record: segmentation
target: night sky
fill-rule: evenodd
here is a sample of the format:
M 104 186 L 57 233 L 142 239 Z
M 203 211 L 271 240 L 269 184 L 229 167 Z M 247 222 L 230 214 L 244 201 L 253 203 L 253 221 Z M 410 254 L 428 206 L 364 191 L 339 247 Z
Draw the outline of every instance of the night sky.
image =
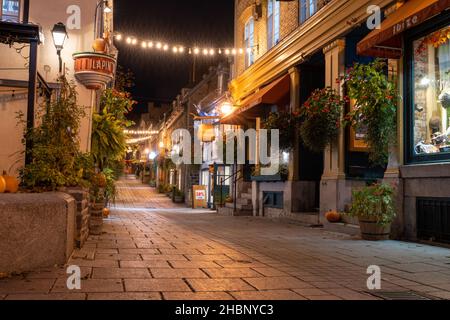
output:
M 187 46 L 212 47 L 228 47 L 233 46 L 234 30 L 234 0 L 115 0 L 114 18 L 115 31 L 127 36 L 134 36 L 139 39 L 165 42 Z M 192 66 L 192 57 L 187 54 L 176 56 L 172 53 L 171 49 L 167 52 L 159 52 L 154 49 L 142 49 L 140 45 L 131 46 L 122 41 L 121 43 L 115 42 L 119 50 L 119 65 L 134 72 L 136 85 L 132 90 L 133 98 L 139 102 L 131 116 L 134 120 L 144 109 L 147 101 L 168 102 L 173 101 L 183 87 L 187 87 L 190 83 Z M 220 61 L 220 57 L 206 58 L 199 56 L 196 71 L 198 80 L 207 71 L 209 66 L 217 65 Z

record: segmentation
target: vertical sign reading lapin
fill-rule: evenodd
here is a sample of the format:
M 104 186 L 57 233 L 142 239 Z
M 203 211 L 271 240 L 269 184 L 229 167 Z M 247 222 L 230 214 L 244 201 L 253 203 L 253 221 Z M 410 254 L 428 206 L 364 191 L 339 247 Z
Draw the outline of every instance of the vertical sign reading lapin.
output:
M 197 185 L 198 186 L 193 186 L 193 195 L 192 200 L 193 198 L 193 203 L 192 205 L 193 209 L 202 208 L 207 208 L 207 196 L 206 187 Z

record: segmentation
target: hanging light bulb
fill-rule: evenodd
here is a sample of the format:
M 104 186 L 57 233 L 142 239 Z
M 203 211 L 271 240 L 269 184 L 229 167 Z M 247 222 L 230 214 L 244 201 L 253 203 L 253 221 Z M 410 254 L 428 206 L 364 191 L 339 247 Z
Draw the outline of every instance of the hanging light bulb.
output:
M 225 52 L 226 55 L 230 55 L 230 50 L 228 49 L 226 49 Z
M 197 55 L 200 53 L 200 49 L 198 48 L 194 48 L 194 54 Z
M 213 56 L 214 54 L 215 56 L 215 50 L 214 49 L 210 49 L 209 51 L 209 55 Z
M 162 43 L 158 42 L 156 45 L 157 50 L 158 49 L 161 49 L 162 47 Z
M 220 48 L 218 51 L 219 54 L 222 54 L 222 50 Z
M 174 52 L 172 53 L 178 53 L 178 47 L 174 46 L 176 47 L 173 47 L 172 51 Z
M 138 44 L 137 43 L 137 39 L 134 38 L 134 40 L 133 38 L 131 44 L 134 45 Z
M 237 54 L 237 50 L 236 49 L 232 49 L 232 54 L 235 55 Z
M 163 50 L 166 51 L 170 48 L 169 47 L 166 43 L 163 47 Z
M 252 51 L 252 49 L 251 48 L 247 48 L 247 52 L 249 55 Z
M 179 47 L 178 51 L 181 53 L 184 53 L 184 47 Z
M 244 51 L 241 47 L 238 52 L 239 52 L 240 56 L 241 55 L 245 52 Z
M 115 37 L 117 41 L 121 41 L 122 39 L 122 35 L 121 34 L 117 34 Z
M 141 45 L 142 45 L 142 48 L 147 48 L 147 42 L 143 41 Z
M 154 46 L 154 44 L 151 40 L 149 43 L 148 41 L 148 46 L 149 48 L 153 48 Z
M 129 37 L 128 36 L 126 40 L 127 44 L 131 44 L 132 43 L 132 39 Z

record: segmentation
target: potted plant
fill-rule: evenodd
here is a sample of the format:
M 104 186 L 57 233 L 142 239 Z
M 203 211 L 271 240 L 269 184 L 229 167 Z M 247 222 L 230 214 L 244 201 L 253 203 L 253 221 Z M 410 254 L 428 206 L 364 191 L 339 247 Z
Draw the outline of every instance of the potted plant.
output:
M 346 116 L 344 120 L 345 124 L 353 126 L 357 130 L 362 130 L 365 132 L 364 139 L 369 149 L 369 159 L 374 166 L 386 166 L 389 158 L 389 145 L 395 143 L 396 137 L 396 125 L 397 105 L 400 97 L 395 82 L 390 80 L 385 71 L 387 67 L 385 62 L 378 59 L 367 65 L 357 64 L 352 68 L 348 70 L 347 74 L 343 77 L 348 93 L 347 101 L 354 100 L 354 106 Z
M 396 216 L 396 209 L 394 197 L 395 193 L 394 188 L 387 184 L 382 183 L 380 184 L 374 184 L 353 192 L 353 199 L 350 211 L 347 215 L 359 218 L 360 227 L 362 238 L 366 240 L 388 240 L 390 235 L 391 225 Z
M 173 202 L 176 203 L 184 203 L 185 197 L 183 192 L 177 188 L 174 189 L 174 193 Z
M 334 89 L 327 87 L 328 88 L 315 90 L 310 97 L 305 103 L 302 108 L 301 115 L 304 120 L 300 127 L 300 134 L 304 144 L 308 149 L 314 152 L 322 152 L 326 146 L 334 141 L 338 135 L 341 121 L 341 115 L 345 105 L 345 102 Z
M 107 185 L 105 174 L 99 173 L 92 178 L 90 190 L 91 205 L 90 206 L 90 215 L 89 226 L 90 234 L 95 235 L 100 235 L 102 231 L 103 221 L 103 210 L 105 207 L 106 200 L 105 195 L 106 195 L 105 191 L 106 183 Z

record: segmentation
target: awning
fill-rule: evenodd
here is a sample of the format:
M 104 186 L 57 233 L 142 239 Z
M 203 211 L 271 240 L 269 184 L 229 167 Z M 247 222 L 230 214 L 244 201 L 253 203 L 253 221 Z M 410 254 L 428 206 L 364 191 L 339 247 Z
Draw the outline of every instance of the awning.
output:
M 358 55 L 398 59 L 402 57 L 402 33 L 407 30 L 416 26 L 450 8 L 450 0 L 409 0 L 403 5 L 384 20 L 379 28 L 373 31 L 361 41 L 357 44 L 357 51 Z
M 255 93 L 242 101 L 239 108 L 231 114 L 221 119 L 221 124 L 240 124 L 240 120 L 252 118 L 255 118 L 262 113 L 256 107 L 260 105 L 275 105 L 283 100 L 290 92 L 290 75 L 286 75 L 272 82 Z

